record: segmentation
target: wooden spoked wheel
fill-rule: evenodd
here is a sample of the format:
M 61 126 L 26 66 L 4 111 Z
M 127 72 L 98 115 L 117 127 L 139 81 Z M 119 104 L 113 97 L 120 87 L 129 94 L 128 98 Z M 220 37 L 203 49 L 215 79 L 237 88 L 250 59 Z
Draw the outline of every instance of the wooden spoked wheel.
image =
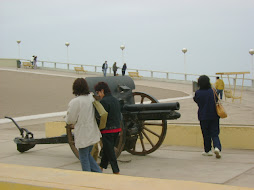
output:
M 74 128 L 73 125 L 67 125 L 66 128 L 67 137 L 69 145 L 75 156 L 79 159 L 79 154 L 78 150 L 75 146 L 75 144 L 73 132 Z M 124 126 L 125 125 L 121 124 L 122 130 L 119 134 L 115 148 L 115 152 L 117 157 L 119 157 L 124 147 L 126 134 L 125 133 Z M 99 145 L 102 145 L 102 143 L 99 143 Z
M 153 152 L 159 148 L 163 142 L 165 138 L 167 130 L 167 121 L 165 120 L 154 120 L 150 121 L 130 121 L 136 123 L 128 124 L 128 126 L 132 125 L 135 128 L 137 128 L 138 133 L 134 135 L 131 135 L 132 141 L 135 140 L 135 142 L 130 146 L 125 149 L 130 153 L 134 155 L 145 155 L 149 154 Z M 142 92 L 134 92 L 133 95 L 135 100 L 135 104 L 141 104 L 158 103 L 158 100 L 150 95 Z M 128 138 L 126 142 L 127 144 L 128 142 Z
M 66 128 L 66 132 L 69 145 L 75 156 L 79 159 L 79 153 L 76 147 L 75 148 L 74 136 L 72 132 L 72 131 L 74 128 L 74 126 L 72 125 L 67 125 Z

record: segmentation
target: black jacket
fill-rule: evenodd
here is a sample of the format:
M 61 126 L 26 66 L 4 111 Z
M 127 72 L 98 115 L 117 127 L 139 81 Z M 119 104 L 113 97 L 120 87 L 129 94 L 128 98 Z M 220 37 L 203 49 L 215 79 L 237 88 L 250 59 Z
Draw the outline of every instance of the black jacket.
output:
M 106 127 L 104 130 L 115 129 L 120 128 L 121 117 L 121 113 L 119 101 L 114 97 L 113 97 L 111 93 L 107 93 L 109 94 L 105 94 L 105 95 L 100 102 L 103 106 L 104 108 L 108 113 L 108 115 Z
M 205 120 L 210 120 L 217 119 L 220 117 L 217 115 L 215 101 L 216 99 L 217 102 L 217 98 L 218 97 L 214 97 L 214 93 L 212 89 L 213 88 L 209 88 L 209 89 L 200 90 L 200 89 L 195 92 L 194 100 L 197 104 L 199 109 L 198 110 L 198 118 L 200 121 Z M 214 99 L 215 98 L 215 100 Z

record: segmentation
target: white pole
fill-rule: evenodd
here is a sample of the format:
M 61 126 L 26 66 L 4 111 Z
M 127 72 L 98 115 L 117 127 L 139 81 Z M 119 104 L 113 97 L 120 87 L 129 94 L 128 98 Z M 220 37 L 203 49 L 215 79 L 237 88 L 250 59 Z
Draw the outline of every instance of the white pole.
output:
M 186 54 L 187 50 L 186 48 L 183 48 L 182 51 L 184 54 L 184 70 L 185 76 L 185 80 L 187 80 L 187 76 L 186 73 L 187 75 L 186 62 L 186 57 L 185 52 Z
M 18 44 L 19 55 L 18 53 L 19 57 L 18 57 L 20 60 L 20 44 Z
M 68 46 L 67 47 L 67 63 L 69 63 L 69 57 Z
M 253 59 L 254 49 L 250 49 L 249 52 L 251 56 L 251 71 L 252 79 L 254 79 L 254 66 Z
M 69 63 L 69 52 L 68 48 L 70 44 L 71 43 L 67 42 L 65 44 L 67 48 L 67 63 Z
M 186 56 L 184 52 L 184 72 L 186 75 Z
M 18 57 L 20 60 L 20 46 L 21 40 L 17 40 L 18 48 Z
M 253 55 L 251 57 L 252 61 L 251 59 L 252 67 L 252 79 L 254 79 L 254 68 Z
M 124 64 L 124 51 L 122 49 L 122 64 Z
M 122 51 L 122 64 L 124 64 L 124 52 L 125 46 L 123 45 L 121 45 L 120 48 Z

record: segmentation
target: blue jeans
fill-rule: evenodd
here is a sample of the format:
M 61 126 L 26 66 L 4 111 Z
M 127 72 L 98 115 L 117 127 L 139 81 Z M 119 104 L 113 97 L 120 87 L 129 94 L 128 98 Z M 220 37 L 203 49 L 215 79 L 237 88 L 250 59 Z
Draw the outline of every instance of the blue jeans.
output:
M 220 95 L 220 99 L 222 99 L 223 94 L 223 90 L 218 90 L 217 88 L 217 92 L 218 98 Z
M 102 172 L 99 166 L 92 156 L 91 153 L 93 146 L 92 144 L 91 146 L 83 148 L 80 148 L 79 151 L 79 157 L 81 164 L 83 172 L 84 171 L 88 171 L 102 173 Z
M 220 130 L 219 125 L 219 119 L 214 119 L 212 120 L 204 120 L 200 121 L 200 124 L 203 136 L 204 144 L 204 148 L 205 152 L 209 152 L 211 149 L 211 141 L 213 141 L 213 145 L 214 149 L 216 146 L 221 152 L 221 145 L 219 137 Z
M 107 69 L 103 69 L 104 78 L 105 76 L 106 78 Z

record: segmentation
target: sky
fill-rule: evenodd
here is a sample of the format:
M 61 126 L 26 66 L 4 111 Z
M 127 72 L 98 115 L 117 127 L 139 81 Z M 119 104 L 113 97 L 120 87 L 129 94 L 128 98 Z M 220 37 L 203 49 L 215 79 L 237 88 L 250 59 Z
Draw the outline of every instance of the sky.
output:
M 70 63 L 89 65 L 101 65 L 106 59 L 111 67 L 116 60 L 118 66 L 122 67 L 122 51 L 119 46 L 124 45 L 124 60 L 129 68 L 145 69 L 172 72 L 184 72 L 184 56 L 182 49 L 187 47 L 186 60 L 186 73 L 213 75 L 217 72 L 227 72 L 250 71 L 252 62 L 249 50 L 254 48 L 254 0 L 124 0 L 5 0 L 0 0 L 0 58 L 19 58 L 17 40 L 21 40 L 20 47 L 20 58 L 30 59 L 32 55 L 38 55 L 38 60 L 64 62 L 68 62 L 66 42 L 70 43 L 68 50 Z

